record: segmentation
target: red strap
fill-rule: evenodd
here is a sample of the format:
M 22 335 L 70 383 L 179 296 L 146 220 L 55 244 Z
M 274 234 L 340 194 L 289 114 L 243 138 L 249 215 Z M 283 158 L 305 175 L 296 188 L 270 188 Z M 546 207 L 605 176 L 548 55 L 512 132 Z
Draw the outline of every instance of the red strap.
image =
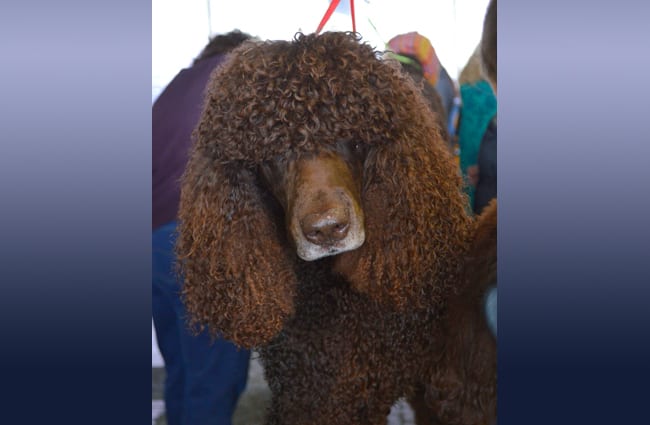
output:
M 332 0 L 327 10 L 318 27 L 316 31 L 316 34 L 320 33 L 320 32 L 330 18 L 336 8 L 340 2 L 340 0 Z
M 316 31 L 316 34 L 319 34 L 325 25 L 329 20 L 334 11 L 340 3 L 340 0 L 332 0 Z M 353 32 L 356 32 L 356 25 L 354 5 L 354 0 L 350 0 L 350 10 L 352 21 L 352 26 Z

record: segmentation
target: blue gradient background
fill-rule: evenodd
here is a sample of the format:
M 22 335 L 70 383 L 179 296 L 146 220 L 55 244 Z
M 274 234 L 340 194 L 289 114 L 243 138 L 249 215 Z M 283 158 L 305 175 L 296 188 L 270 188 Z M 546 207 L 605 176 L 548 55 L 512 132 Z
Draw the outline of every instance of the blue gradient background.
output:
M 0 88 L 0 368 L 1 405 L 0 424 L 54 423 L 59 424 L 146 424 L 150 419 L 150 344 L 151 322 L 150 287 L 151 133 L 151 2 L 139 0 L 90 2 L 66 1 L 4 2 L 0 9 L 0 53 L 2 57 Z
M 650 56 L 648 52 L 650 5 L 644 2 L 536 1 L 500 1 L 499 14 L 499 267 L 499 424 L 617 424 L 646 423 L 649 391 L 650 327 L 650 229 L 647 218 L 649 207 L 650 113 Z
M 647 419 L 650 344 L 649 227 L 647 223 L 650 146 L 649 88 L 650 58 L 648 51 L 650 6 L 643 2 L 538 1 L 502 0 L 499 15 L 499 202 L 500 206 L 499 249 L 499 425 L 546 424 L 644 423 Z M 115 2 L 3 2 L 0 18 L 0 52 L 3 58 L 0 85 L 0 385 L 3 389 L 1 423 L 140 424 L 150 420 L 150 164 L 151 3 L 138 0 Z

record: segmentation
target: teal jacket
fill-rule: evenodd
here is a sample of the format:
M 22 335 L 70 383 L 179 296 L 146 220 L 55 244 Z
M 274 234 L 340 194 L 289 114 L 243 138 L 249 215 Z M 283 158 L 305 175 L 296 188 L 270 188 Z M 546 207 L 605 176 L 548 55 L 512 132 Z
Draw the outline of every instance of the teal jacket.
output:
M 497 113 L 497 100 L 489 83 L 483 79 L 471 84 L 464 84 L 460 86 L 460 91 L 462 104 L 461 115 L 458 127 L 458 141 L 460 153 L 460 167 L 464 178 L 467 178 L 467 167 L 477 164 L 478 155 L 481 141 L 489 123 Z M 466 192 L 470 200 L 469 209 L 474 203 L 474 188 L 466 184 Z

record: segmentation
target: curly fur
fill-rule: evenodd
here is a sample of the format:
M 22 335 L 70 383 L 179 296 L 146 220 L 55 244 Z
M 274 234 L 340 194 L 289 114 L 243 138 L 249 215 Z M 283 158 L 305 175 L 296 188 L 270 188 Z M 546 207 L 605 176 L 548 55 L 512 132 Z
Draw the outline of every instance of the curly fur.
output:
M 494 198 L 483 210 L 473 226 L 470 249 L 465 258 L 464 271 L 456 293 L 450 297 L 444 313 L 441 318 L 440 350 L 442 354 L 427 385 L 423 386 L 412 398 L 412 404 L 415 408 L 418 424 L 479 425 L 491 425 L 496 423 L 497 413 L 497 340 L 488 327 L 484 309 L 486 293 L 490 287 L 497 284 L 497 202 Z M 461 80 L 476 78 L 480 72 L 489 81 L 495 93 L 497 88 L 497 0 L 490 0 L 484 20 L 481 41 L 461 75 Z
M 401 63 L 402 69 L 411 77 L 422 92 L 424 97 L 429 103 L 431 110 L 436 114 L 439 119 L 439 123 L 445 140 L 449 138 L 446 124 L 448 120 L 447 112 L 444 107 L 443 102 L 437 90 L 424 77 L 422 69 L 416 65 L 405 63 Z M 417 60 L 409 55 L 401 54 L 412 59 L 413 60 Z
M 487 289 L 497 283 L 497 202 L 493 199 L 476 221 L 471 248 L 466 258 L 464 277 L 456 295 L 451 297 L 445 315 L 441 320 L 444 324 L 444 335 L 440 340 L 445 342 L 441 347 L 443 355 L 435 370 L 427 390 L 426 398 L 435 408 L 436 417 L 444 423 L 451 425 L 464 425 L 468 424 L 489 425 L 496 423 L 497 407 L 497 347 L 496 340 L 487 325 L 484 312 L 484 299 Z
M 466 214 L 460 176 L 445 143 L 437 120 L 412 80 L 398 69 L 400 65 L 379 59 L 381 55 L 349 33 L 325 33 L 321 35 L 298 35 L 294 41 L 246 42 L 211 77 L 202 118 L 195 132 L 196 141 L 182 184 L 179 236 L 177 249 L 184 278 L 183 294 L 193 324 L 211 329 L 242 346 L 259 348 L 273 395 L 268 421 L 273 424 L 382 424 L 396 398 L 413 394 L 430 377 L 439 356 L 439 321 L 446 299 L 456 290 L 471 228 L 471 218 Z M 294 158 L 334 148 L 338 142 L 352 140 L 365 146 L 360 197 L 365 217 L 365 243 L 353 251 L 308 262 L 298 258 L 287 238 L 282 209 L 260 179 L 260 166 L 279 157 Z

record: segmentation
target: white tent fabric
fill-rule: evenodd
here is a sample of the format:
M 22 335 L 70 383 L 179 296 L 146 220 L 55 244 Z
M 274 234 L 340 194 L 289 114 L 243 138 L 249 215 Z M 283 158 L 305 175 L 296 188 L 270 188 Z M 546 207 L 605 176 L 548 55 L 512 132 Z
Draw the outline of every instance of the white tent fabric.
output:
M 187 67 L 208 41 L 210 35 L 226 33 L 236 28 L 263 39 L 291 39 L 298 30 L 307 33 L 315 31 L 329 5 L 329 0 L 240 0 L 236 1 L 220 0 L 153 0 L 152 5 L 152 102 L 180 68 Z M 363 39 L 379 49 L 393 36 L 404 32 L 416 31 L 425 36 L 432 42 L 438 56 L 452 78 L 456 78 L 479 41 L 483 17 L 489 0 L 438 0 L 434 1 L 412 0 L 356 0 L 355 4 L 356 26 Z M 351 19 L 349 15 L 349 0 L 341 0 L 339 7 L 323 30 L 352 30 Z

